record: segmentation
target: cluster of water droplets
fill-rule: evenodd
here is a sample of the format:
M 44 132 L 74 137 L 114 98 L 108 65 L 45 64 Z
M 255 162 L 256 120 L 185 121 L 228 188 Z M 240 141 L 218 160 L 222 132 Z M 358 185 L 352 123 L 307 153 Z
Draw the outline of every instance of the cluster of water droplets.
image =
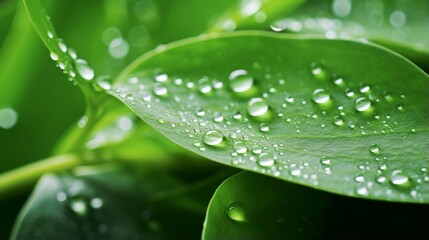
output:
M 138 113 L 147 114 L 165 131 L 181 137 L 178 141 L 208 155 L 225 152 L 233 165 L 276 176 L 285 176 L 318 186 L 320 178 L 335 173 L 336 167 L 343 159 L 324 150 L 318 155 L 314 153 L 310 146 L 298 145 L 293 141 L 289 142 L 285 139 L 305 137 L 320 134 L 328 137 L 332 131 L 341 131 L 350 136 L 370 136 L 403 131 L 403 124 L 396 121 L 396 115 L 400 115 L 407 111 L 407 96 L 401 93 L 383 91 L 377 86 L 358 81 L 340 73 L 332 71 L 323 61 L 309 63 L 306 67 L 308 75 L 299 81 L 309 81 L 314 88 L 296 91 L 291 87 L 291 83 L 284 74 L 273 75 L 268 68 L 261 71 L 260 63 L 252 64 L 252 67 L 233 69 L 222 76 L 208 76 L 192 77 L 166 72 L 161 69 L 155 69 L 148 75 L 146 71 L 130 76 L 128 81 L 114 89 L 112 93 L 118 96 Z M 370 194 L 371 184 L 378 183 L 373 179 L 376 174 L 374 164 L 383 168 L 381 161 L 387 162 L 387 159 L 357 166 L 368 171 L 364 174 L 373 176 L 371 182 L 366 181 L 364 187 L 359 181 L 356 186 L 363 186 L 355 192 L 360 195 Z M 309 154 L 308 161 L 298 161 L 291 156 L 297 156 L 296 151 L 306 155 L 307 150 Z M 417 133 L 416 129 L 410 127 L 409 134 Z M 395 182 L 389 177 L 387 181 L 396 186 Z M 315 134 L 314 126 L 321 126 Z M 376 155 L 375 147 L 371 153 Z M 375 82 L 369 78 L 368 82 Z
M 95 75 L 94 71 L 88 64 L 86 60 L 78 58 L 78 57 L 74 49 L 68 47 L 61 38 L 58 38 L 52 31 L 47 31 L 47 39 L 49 46 L 51 50 L 50 54 L 50 58 L 57 63 L 57 67 L 61 69 L 64 74 L 68 75 L 70 81 L 77 85 L 78 82 L 77 77 L 78 77 L 86 81 L 92 81 Z

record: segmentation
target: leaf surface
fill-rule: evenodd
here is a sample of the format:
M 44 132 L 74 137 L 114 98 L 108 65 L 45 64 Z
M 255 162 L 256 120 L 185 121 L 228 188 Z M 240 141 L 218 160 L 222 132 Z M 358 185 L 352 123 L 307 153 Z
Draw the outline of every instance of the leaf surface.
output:
M 180 181 L 163 173 L 146 170 L 142 171 L 135 168 L 131 169 L 109 165 L 99 167 L 82 167 L 75 170 L 73 174 L 66 173 L 53 175 L 45 175 L 39 182 L 33 194 L 28 201 L 20 214 L 11 239 L 31 239 L 35 238 L 50 239 L 90 239 L 157 239 L 196 238 L 201 234 L 201 229 L 194 227 L 202 224 L 206 202 L 192 200 L 191 195 L 192 191 L 179 191 L 183 186 Z M 180 220 L 172 216 L 181 216 Z
M 425 205 L 390 203 L 371 201 L 340 196 L 318 191 L 253 173 L 247 172 L 242 172 L 231 177 L 219 186 L 208 207 L 203 233 L 203 240 L 216 239 L 303 239 L 343 237 L 352 235 L 356 237 L 367 238 L 378 236 L 396 236 L 405 234 L 412 238 L 421 239 L 425 235 L 426 225 L 429 218 L 429 206 Z
M 207 158 L 229 165 L 340 194 L 359 197 L 392 201 L 429 202 L 428 155 L 428 106 L 423 100 L 429 94 L 428 76 L 412 63 L 394 53 L 370 44 L 351 41 L 310 38 L 295 38 L 291 36 L 252 31 L 227 34 L 216 34 L 175 43 L 144 55 L 122 73 L 110 93 L 120 99 L 144 120 L 176 143 Z

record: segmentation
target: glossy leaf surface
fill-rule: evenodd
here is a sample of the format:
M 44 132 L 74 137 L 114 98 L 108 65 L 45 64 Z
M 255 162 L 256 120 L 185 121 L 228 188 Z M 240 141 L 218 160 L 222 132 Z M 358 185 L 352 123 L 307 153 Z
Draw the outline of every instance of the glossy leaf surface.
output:
M 122 73 L 110 93 L 120 99 L 144 120 L 179 145 L 215 161 L 328 191 L 352 196 L 392 201 L 429 202 L 428 153 L 428 106 L 423 100 L 429 91 L 428 76 L 409 61 L 387 50 L 372 45 L 352 41 L 305 38 L 294 38 L 289 36 L 259 32 L 239 32 L 231 34 L 218 34 L 187 40 L 164 47 L 143 56 Z

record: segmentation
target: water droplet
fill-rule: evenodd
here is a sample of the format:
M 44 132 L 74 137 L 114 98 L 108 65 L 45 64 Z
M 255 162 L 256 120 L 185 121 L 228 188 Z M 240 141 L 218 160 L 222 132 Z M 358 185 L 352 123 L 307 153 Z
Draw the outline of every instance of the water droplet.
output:
M 356 176 L 355 179 L 356 182 L 364 182 L 365 180 L 366 179 L 362 176 Z
M 77 59 L 77 55 L 75 51 L 76 50 L 71 49 L 68 49 L 68 52 L 71 58 L 73 59 Z
M 285 99 L 285 101 L 289 103 L 293 103 L 295 100 L 294 98 L 290 96 L 286 96 Z
M 65 43 L 61 40 L 58 41 L 58 46 L 63 53 L 66 53 L 68 49 Z
M 226 215 L 232 220 L 238 222 L 244 222 L 247 220 L 246 215 L 240 204 L 236 203 L 231 203 L 226 210 Z
M 9 129 L 15 126 L 18 120 L 18 114 L 14 109 L 10 108 L 2 108 L 4 109 L 0 109 L 0 128 L 7 129 Z
M 273 157 L 270 154 L 266 153 L 261 153 L 258 158 L 257 161 L 258 165 L 262 166 L 263 167 L 270 167 L 274 165 L 275 161 Z M 252 150 L 255 151 L 255 150 L 256 149 Z
M 217 112 L 215 112 L 213 118 L 214 121 L 218 123 L 223 121 L 224 119 L 223 115 L 221 113 Z
M 346 89 L 345 92 L 346 92 L 346 96 L 350 98 L 354 96 L 355 95 L 354 91 L 350 89 Z
M 58 61 L 59 59 L 59 55 L 58 54 L 54 52 L 50 52 L 50 58 L 54 61 Z
M 344 126 L 345 122 L 343 118 L 340 116 L 335 116 L 333 120 L 334 125 L 339 126 Z
M 63 192 L 58 192 L 56 196 L 56 200 L 59 202 L 65 202 L 67 199 L 67 195 Z
M 411 182 L 408 176 L 404 174 L 402 170 L 396 170 L 392 172 L 390 180 L 393 185 L 403 187 L 409 187 L 411 186 Z
M 386 91 L 386 92 L 383 93 L 383 96 L 386 101 L 391 102 L 394 100 L 394 99 L 391 93 Z
M 368 189 L 364 186 L 360 186 L 362 187 L 358 187 L 356 190 L 356 192 L 358 195 L 365 196 L 369 194 L 369 193 Z
M 267 113 L 269 107 L 268 106 L 264 99 L 260 98 L 252 98 L 248 103 L 248 111 L 251 116 L 261 116 Z
M 260 126 L 260 128 L 259 128 L 261 132 L 269 132 L 270 128 L 266 123 L 261 123 Z
M 301 176 L 302 173 L 301 169 L 300 169 L 297 167 L 291 167 L 290 172 L 290 174 L 293 176 L 297 176 L 295 177 Z
M 397 107 L 398 110 L 400 111 L 404 111 L 404 106 L 402 104 L 398 104 Z
M 330 158 L 326 156 L 322 156 L 320 160 L 321 164 L 327 166 L 329 166 L 331 164 L 331 160 Z
M 317 89 L 313 91 L 313 101 L 319 104 L 322 104 L 328 102 L 330 99 L 330 95 L 323 89 Z
M 94 76 L 94 72 L 92 68 L 90 68 L 85 60 L 81 59 L 78 59 L 75 61 L 75 65 L 76 69 L 80 75 L 80 76 L 86 80 L 92 80 Z
M 344 85 L 344 81 L 343 77 L 340 76 L 336 74 L 335 73 L 332 77 L 332 80 L 334 84 L 338 86 L 342 86 Z
M 237 111 L 233 113 L 233 118 L 236 120 L 241 120 L 242 118 L 242 114 L 238 111 Z
M 208 145 L 215 146 L 221 144 L 224 138 L 223 134 L 220 132 L 216 130 L 210 130 L 204 134 L 203 139 L 202 139 L 204 143 Z
M 381 150 L 379 146 L 376 144 L 371 144 L 369 148 L 370 153 L 374 155 L 379 155 L 381 154 Z
M 153 86 L 153 93 L 158 96 L 167 96 L 168 92 L 168 89 L 164 84 L 160 83 L 155 83 Z
M 204 116 L 205 116 L 205 112 L 204 109 L 199 108 L 198 110 L 197 108 L 196 115 L 201 117 Z
M 233 91 L 239 93 L 247 91 L 252 88 L 254 81 L 253 77 L 248 74 L 246 70 L 242 69 L 240 69 L 233 71 L 229 76 L 230 86 Z
M 369 86 L 365 84 L 361 84 L 360 88 L 359 89 L 360 92 L 363 93 L 368 93 L 370 91 L 370 87 Z
M 326 73 L 322 64 L 318 63 L 311 63 L 310 66 L 310 70 L 312 75 L 317 79 L 322 80 L 326 77 Z
M 370 110 L 371 105 L 371 101 L 366 98 L 362 97 L 360 98 L 358 98 L 355 102 L 355 109 L 360 112 L 367 111 L 369 108 Z
M 256 145 L 254 147 L 253 145 L 252 152 L 253 153 L 257 155 L 262 153 L 262 148 L 260 146 Z
M 201 93 L 206 94 L 211 92 L 212 90 L 212 86 L 209 81 L 208 78 L 204 77 L 198 81 L 198 89 Z
M 155 81 L 160 82 L 166 82 L 168 79 L 168 75 L 166 74 L 159 74 L 155 76 Z
M 52 32 L 48 31 L 47 30 L 47 34 L 48 38 L 52 39 L 54 36 Z
M 240 154 L 243 154 L 247 152 L 247 146 L 242 142 L 235 142 L 233 146 L 234 151 L 235 151 Z

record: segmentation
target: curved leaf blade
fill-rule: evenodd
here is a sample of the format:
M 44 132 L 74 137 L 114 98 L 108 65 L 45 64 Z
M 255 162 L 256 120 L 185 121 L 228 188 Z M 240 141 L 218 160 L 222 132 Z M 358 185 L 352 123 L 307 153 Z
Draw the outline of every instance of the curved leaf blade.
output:
M 349 41 L 306 38 L 293 38 L 289 36 L 259 32 L 239 32 L 183 41 L 145 55 L 124 71 L 111 93 L 122 101 L 149 124 L 178 144 L 207 158 L 229 165 L 257 172 L 331 192 L 352 196 L 392 201 L 429 202 L 428 153 L 428 105 L 422 100 L 429 94 L 428 76 L 409 61 L 389 51 L 367 44 Z M 233 92 L 228 76 L 238 69 L 244 69 L 255 83 L 246 92 Z
M 331 238 L 335 236 L 348 236 L 352 234 L 357 237 L 364 238 L 374 236 L 395 236 L 407 234 L 412 238 L 419 238 L 425 234 L 425 227 L 428 220 L 429 205 L 422 205 L 376 202 L 333 195 L 248 172 L 243 172 L 231 177 L 219 186 L 208 207 L 203 232 L 203 239 L 207 240 L 212 239 L 274 239 Z
M 21 212 L 18 219 L 11 239 L 31 239 L 35 238 L 52 239 L 60 239 L 65 237 L 69 239 L 137 239 L 148 238 L 152 239 L 165 238 L 197 238 L 202 231 L 194 227 L 203 221 L 203 214 L 206 203 L 195 200 L 192 192 L 186 192 L 173 198 L 160 198 L 165 192 L 174 191 L 183 187 L 183 183 L 164 173 L 144 170 L 130 169 L 110 165 L 94 167 L 84 167 L 75 170 L 74 174 L 49 174 L 41 178 L 32 195 Z M 173 216 L 182 216 L 187 221 L 178 221 Z
M 51 59 L 56 62 L 58 67 L 62 70 L 64 74 L 68 76 L 69 80 L 80 86 L 85 93 L 94 92 L 94 83 L 90 80 L 94 80 L 94 71 L 84 59 L 78 59 L 76 51 L 68 47 L 62 39 L 58 37 L 50 18 L 45 8 L 40 0 L 24 0 L 24 3 L 30 16 L 34 26 L 41 39 L 49 50 Z

